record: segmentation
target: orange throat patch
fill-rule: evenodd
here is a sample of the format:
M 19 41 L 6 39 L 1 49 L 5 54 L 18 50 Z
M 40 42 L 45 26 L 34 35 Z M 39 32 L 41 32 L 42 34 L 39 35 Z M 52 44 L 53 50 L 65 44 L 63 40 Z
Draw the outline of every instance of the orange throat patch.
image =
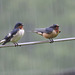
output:
M 20 29 L 23 29 L 23 26 L 19 26 Z

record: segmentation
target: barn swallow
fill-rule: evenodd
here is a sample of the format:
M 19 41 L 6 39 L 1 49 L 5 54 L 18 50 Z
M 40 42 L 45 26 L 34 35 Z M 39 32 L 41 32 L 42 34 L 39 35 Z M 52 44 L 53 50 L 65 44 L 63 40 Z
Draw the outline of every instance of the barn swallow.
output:
M 23 37 L 24 33 L 23 24 L 21 23 L 17 23 L 14 27 L 14 28 L 11 32 L 6 35 L 4 39 L 0 41 L 0 44 L 1 42 L 3 46 L 4 45 L 9 42 L 11 42 L 15 44 L 15 46 L 19 44 L 17 42 Z
M 33 31 L 34 32 L 50 40 L 50 43 L 54 42 L 53 39 L 54 38 L 62 31 L 59 31 L 59 25 L 57 24 L 53 24 L 53 25 L 47 28 L 38 28 Z

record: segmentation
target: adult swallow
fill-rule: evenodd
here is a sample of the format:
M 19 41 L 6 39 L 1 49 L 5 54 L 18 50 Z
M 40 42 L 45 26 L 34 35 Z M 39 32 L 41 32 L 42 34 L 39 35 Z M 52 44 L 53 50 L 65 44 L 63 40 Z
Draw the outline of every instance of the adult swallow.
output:
M 50 40 L 50 44 L 51 43 L 53 42 L 53 38 L 54 38 L 62 31 L 59 31 L 59 25 L 57 24 L 53 24 L 53 25 L 47 28 L 39 28 L 34 30 L 34 32 Z
M 1 42 L 3 46 L 4 45 L 9 42 L 11 42 L 15 44 L 15 46 L 19 44 L 17 42 L 23 37 L 24 33 L 23 24 L 21 23 L 17 23 L 14 27 L 14 28 L 11 32 L 6 35 L 4 39 L 0 41 L 0 44 Z

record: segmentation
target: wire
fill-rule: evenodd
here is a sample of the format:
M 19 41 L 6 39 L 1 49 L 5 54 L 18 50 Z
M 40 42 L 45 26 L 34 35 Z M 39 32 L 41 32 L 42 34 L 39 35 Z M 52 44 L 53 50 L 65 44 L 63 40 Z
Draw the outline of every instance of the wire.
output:
M 28 42 L 22 43 L 18 43 L 18 46 L 13 45 L 15 44 L 9 45 L 0 45 L 0 48 L 11 47 L 16 47 L 21 46 L 32 45 L 39 44 L 50 43 L 50 41 L 48 40 L 44 41 L 40 41 Z M 52 40 L 55 42 L 59 42 L 70 41 L 75 40 L 75 37 L 71 37 L 73 38 L 68 38 L 56 39 Z

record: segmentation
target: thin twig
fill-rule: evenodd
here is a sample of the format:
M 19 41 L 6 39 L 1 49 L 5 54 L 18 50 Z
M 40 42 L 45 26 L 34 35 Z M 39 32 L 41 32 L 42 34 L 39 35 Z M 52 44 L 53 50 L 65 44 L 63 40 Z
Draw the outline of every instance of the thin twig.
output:
M 41 44 L 46 43 L 50 43 L 50 41 L 48 40 L 44 41 L 40 41 L 28 42 L 22 43 L 18 43 L 18 46 L 23 46 L 30 45 Z M 75 40 L 75 37 L 71 37 L 73 38 L 66 38 L 58 39 L 54 39 L 54 42 L 59 42 L 70 41 Z M 13 44 L 11 45 L 0 45 L 0 48 L 9 47 L 15 47 L 15 45 Z

